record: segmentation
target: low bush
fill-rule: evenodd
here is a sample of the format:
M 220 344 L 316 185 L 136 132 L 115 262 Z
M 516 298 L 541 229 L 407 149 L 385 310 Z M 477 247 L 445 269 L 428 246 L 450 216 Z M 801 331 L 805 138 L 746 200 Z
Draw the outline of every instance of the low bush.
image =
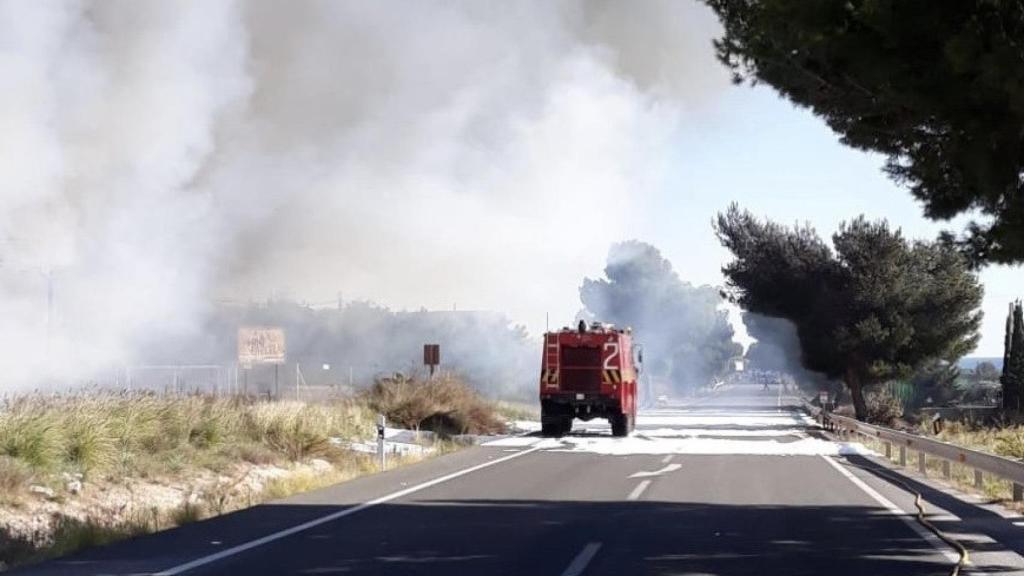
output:
M 867 406 L 867 419 L 869 422 L 881 425 L 890 426 L 904 414 L 903 405 L 898 398 L 883 389 L 870 392 L 866 394 L 865 399 Z
M 404 428 L 430 430 L 444 436 L 459 434 L 480 434 L 499 433 L 504 431 L 504 424 L 498 416 L 493 406 L 461 379 L 451 374 L 443 374 L 430 379 L 421 379 L 396 374 L 389 377 L 379 378 L 363 396 L 368 406 L 375 411 L 384 414 L 390 421 Z

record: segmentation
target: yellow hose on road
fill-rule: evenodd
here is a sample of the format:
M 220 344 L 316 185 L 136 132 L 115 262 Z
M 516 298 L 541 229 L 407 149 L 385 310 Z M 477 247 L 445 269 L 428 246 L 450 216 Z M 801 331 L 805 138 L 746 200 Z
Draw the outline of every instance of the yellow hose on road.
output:
M 950 576 L 959 576 L 962 568 L 970 562 L 969 551 L 963 544 L 945 533 L 930 522 L 927 518 L 922 494 L 913 488 L 899 476 L 883 468 L 873 468 L 852 463 L 847 460 L 847 465 L 865 470 L 869 472 L 876 473 L 899 485 L 905 490 L 915 496 L 914 504 L 917 509 L 916 521 L 958 552 L 959 559 L 950 572 Z

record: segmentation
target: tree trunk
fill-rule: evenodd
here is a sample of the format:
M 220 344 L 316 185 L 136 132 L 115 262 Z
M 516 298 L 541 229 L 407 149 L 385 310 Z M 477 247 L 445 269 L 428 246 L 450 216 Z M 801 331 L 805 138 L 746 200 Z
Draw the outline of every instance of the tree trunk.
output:
M 862 383 L 859 377 L 852 371 L 848 371 L 845 381 L 849 389 L 854 406 L 856 419 L 864 422 L 867 417 L 867 408 L 864 396 Z

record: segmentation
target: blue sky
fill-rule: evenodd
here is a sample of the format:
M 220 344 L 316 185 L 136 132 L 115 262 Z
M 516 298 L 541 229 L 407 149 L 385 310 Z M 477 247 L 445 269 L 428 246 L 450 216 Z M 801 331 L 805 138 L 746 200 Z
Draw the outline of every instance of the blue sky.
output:
M 932 238 L 946 227 L 960 228 L 960 222 L 943 223 L 926 220 L 916 200 L 882 173 L 883 157 L 845 147 L 820 119 L 780 98 L 767 86 L 743 86 L 728 87 L 714 105 L 704 107 L 685 120 L 674 147 L 668 151 L 672 174 L 650 201 L 632 234 L 657 245 L 672 262 L 682 278 L 696 284 L 722 284 L 721 266 L 730 256 L 716 241 L 709 226 L 713 216 L 734 201 L 757 214 L 785 224 L 809 222 L 826 238 L 844 221 L 863 213 L 870 218 L 884 218 L 901 227 L 907 237 Z M 985 287 L 983 335 L 975 355 L 1001 356 L 1006 302 L 1021 295 L 1024 272 L 1019 268 L 989 267 L 980 274 Z

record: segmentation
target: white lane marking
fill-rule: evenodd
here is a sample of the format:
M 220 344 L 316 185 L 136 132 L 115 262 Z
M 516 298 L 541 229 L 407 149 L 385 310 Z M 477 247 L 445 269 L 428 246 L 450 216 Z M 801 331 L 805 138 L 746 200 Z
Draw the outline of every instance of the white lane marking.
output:
M 886 509 L 889 513 L 898 517 L 902 520 L 916 533 L 952 562 L 960 562 L 960 556 L 934 534 L 915 521 L 914 517 L 868 485 L 832 458 L 822 455 L 825 461 Z
M 637 478 L 654 477 L 676 471 L 682 468 L 682 464 L 674 463 L 672 464 L 668 464 L 660 470 L 654 471 L 643 471 L 635 473 L 629 476 L 629 478 Z
M 562 574 L 562 576 L 578 576 L 583 573 L 587 566 L 592 560 L 602 545 L 600 542 L 590 542 L 583 549 L 573 560 Z
M 647 489 L 651 482 L 651 480 L 644 480 L 639 483 L 627 497 L 627 501 L 634 501 L 638 499 L 643 493 Z
M 493 460 L 482 463 L 366 502 L 262 537 L 224 550 L 220 552 L 202 557 L 155 573 L 151 576 L 173 576 L 238 554 L 263 545 L 309 529 L 319 525 L 352 515 L 364 510 L 454 479 L 473 472 L 492 466 L 538 451 L 541 447 L 533 447 Z
M 673 454 L 669 454 L 662 459 L 662 463 L 668 464 L 666 463 L 668 463 L 672 460 L 674 456 Z

